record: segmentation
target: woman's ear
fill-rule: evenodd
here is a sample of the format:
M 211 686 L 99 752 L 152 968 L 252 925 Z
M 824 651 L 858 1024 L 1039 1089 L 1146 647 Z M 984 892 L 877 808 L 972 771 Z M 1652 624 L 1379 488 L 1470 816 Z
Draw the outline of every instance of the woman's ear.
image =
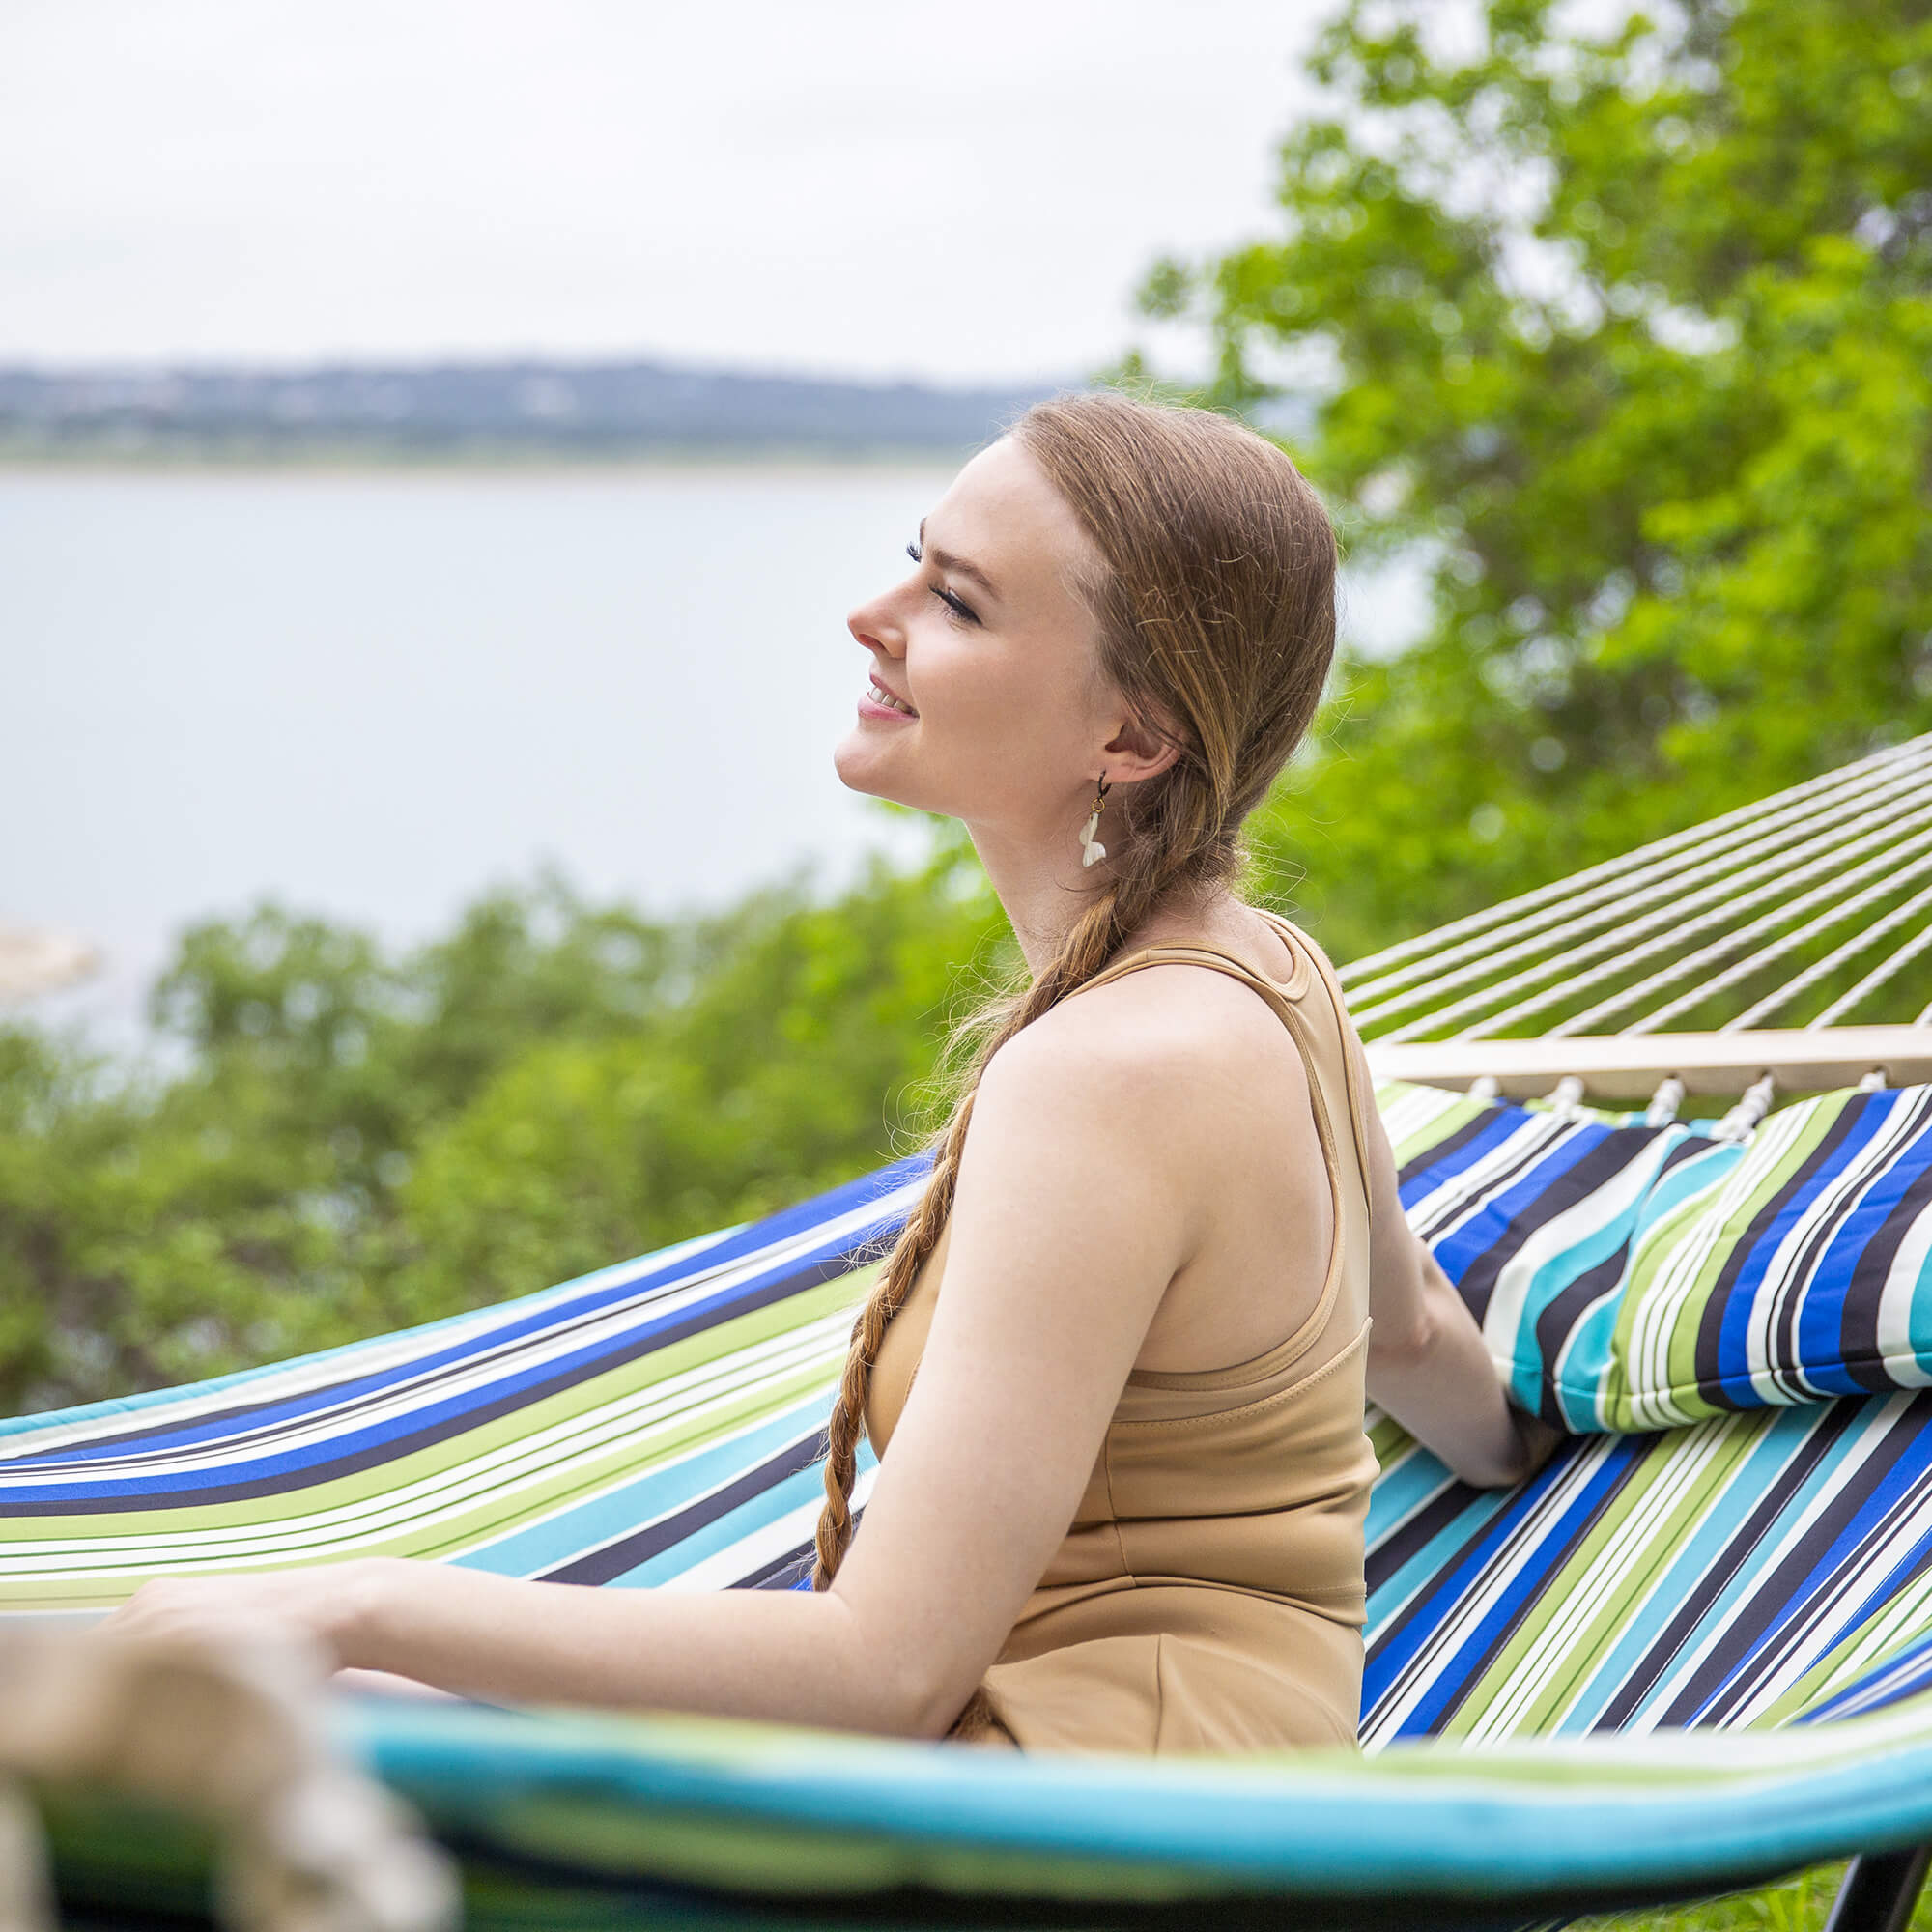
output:
M 1131 782 L 1149 780 L 1169 768 L 1181 755 L 1179 743 L 1130 716 L 1104 748 L 1110 782 Z

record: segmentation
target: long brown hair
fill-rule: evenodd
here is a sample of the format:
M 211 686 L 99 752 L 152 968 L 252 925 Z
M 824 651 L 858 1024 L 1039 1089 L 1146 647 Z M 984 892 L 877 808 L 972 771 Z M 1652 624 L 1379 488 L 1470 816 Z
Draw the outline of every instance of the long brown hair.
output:
M 1335 645 L 1335 539 L 1321 502 L 1288 456 L 1264 438 L 1220 415 L 1101 392 L 1056 398 L 1030 409 L 1010 432 L 1078 516 L 1106 568 L 1079 589 L 1098 621 L 1098 666 L 1139 720 L 1179 748 L 1179 757 L 1158 776 L 1121 789 L 1121 828 L 1108 836 L 1108 878 L 1034 981 L 986 1004 L 956 1026 L 947 1058 L 957 1059 L 961 1039 L 976 1039 L 950 1120 L 928 1139 L 935 1157 L 924 1192 L 904 1225 L 858 1319 L 829 1430 L 825 1505 L 816 1531 L 815 1589 L 830 1585 L 851 1537 L 850 1495 L 870 1377 L 885 1334 L 946 1226 L 980 1074 L 1000 1045 L 1099 973 L 1151 916 L 1180 893 L 1233 884 L 1245 859 L 1238 830 L 1305 735 L 1320 699 Z

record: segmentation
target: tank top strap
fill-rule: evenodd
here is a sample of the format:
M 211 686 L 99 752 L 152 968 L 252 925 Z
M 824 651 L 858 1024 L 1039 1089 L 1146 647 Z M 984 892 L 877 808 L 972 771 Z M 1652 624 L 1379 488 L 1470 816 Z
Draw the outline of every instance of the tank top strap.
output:
M 1275 981 L 1221 949 L 1187 945 L 1157 945 L 1141 948 L 1109 965 L 1066 997 L 1074 997 L 1146 967 L 1170 963 L 1197 964 L 1228 974 L 1255 989 L 1284 1022 L 1302 1061 L 1330 1186 L 1335 1231 L 1330 1264 L 1318 1303 L 1293 1333 L 1263 1354 L 1226 1370 L 1203 1374 L 1135 1371 L 1132 1382 L 1181 1389 L 1261 1378 L 1290 1366 L 1320 1338 L 1333 1310 L 1344 1274 L 1346 1241 L 1343 1170 L 1334 1121 L 1337 1100 L 1349 1119 L 1357 1160 L 1356 1175 L 1367 1228 L 1369 1164 L 1352 1064 L 1348 1049 L 1348 1023 L 1339 989 L 1314 947 L 1288 921 L 1264 913 L 1284 939 L 1295 965 L 1288 980 Z M 1313 1015 L 1302 1009 L 1320 983 L 1327 1012 Z
M 1333 1038 L 1340 1065 L 1343 1105 L 1350 1121 L 1363 1190 L 1365 1209 L 1373 1223 L 1373 1197 L 1369 1182 L 1371 1169 L 1368 1133 L 1368 1111 L 1374 1100 L 1361 1084 L 1356 1054 L 1350 1050 L 1352 1028 L 1340 981 L 1322 951 L 1291 921 L 1264 908 L 1256 908 L 1280 935 L 1297 961 L 1297 970 L 1307 969 L 1322 987 L 1333 1027 Z

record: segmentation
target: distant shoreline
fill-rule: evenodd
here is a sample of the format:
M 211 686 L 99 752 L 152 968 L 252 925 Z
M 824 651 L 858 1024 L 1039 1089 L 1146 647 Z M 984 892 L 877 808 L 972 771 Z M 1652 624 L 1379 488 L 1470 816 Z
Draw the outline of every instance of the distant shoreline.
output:
M 958 467 L 978 445 L 758 443 L 640 441 L 601 445 L 462 442 L 384 443 L 349 438 L 338 441 L 271 439 L 129 440 L 109 438 L 46 441 L 0 436 L 0 473 L 263 473 L 581 475 L 647 469 L 680 470 L 930 469 Z
M 575 362 L 514 360 L 395 365 L 341 364 L 281 369 L 215 366 L 67 370 L 0 364 L 0 467 L 124 469 L 584 472 L 616 468 L 810 468 L 956 464 L 1059 385 L 944 387 L 910 382 L 869 383 L 679 366 L 643 359 Z

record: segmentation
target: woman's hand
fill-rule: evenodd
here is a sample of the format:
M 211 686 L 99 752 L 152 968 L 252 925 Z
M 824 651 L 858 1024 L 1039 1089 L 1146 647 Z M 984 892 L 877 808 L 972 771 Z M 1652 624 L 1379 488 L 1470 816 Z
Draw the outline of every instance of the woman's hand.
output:
M 1520 1481 L 1541 1468 L 1568 1438 L 1565 1432 L 1533 1415 L 1512 1406 L 1511 1413 L 1517 1435 L 1522 1449 L 1522 1461 L 1517 1477 Z
M 355 1637 L 375 1590 L 377 1564 L 368 1559 L 300 1570 L 239 1576 L 160 1577 L 150 1580 L 98 1628 L 112 1634 L 190 1638 L 215 1643 L 260 1637 L 311 1643 L 326 1653 L 330 1665 L 355 1664 Z

